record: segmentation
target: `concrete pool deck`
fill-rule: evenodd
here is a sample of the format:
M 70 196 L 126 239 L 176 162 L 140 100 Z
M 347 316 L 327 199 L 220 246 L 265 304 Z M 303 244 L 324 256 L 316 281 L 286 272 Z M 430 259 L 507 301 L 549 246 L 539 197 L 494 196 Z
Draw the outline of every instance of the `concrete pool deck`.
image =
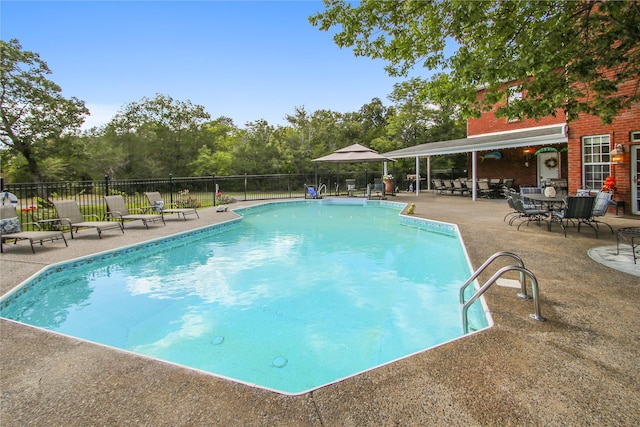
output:
M 389 200 L 416 204 L 415 216 L 456 223 L 459 227 L 474 269 L 497 251 L 511 251 L 520 256 L 539 281 L 542 313 L 547 322 L 532 321 L 533 303 L 516 297 L 514 288 L 492 286 L 485 295 L 495 323 L 494 328 L 297 397 L 286 396 L 220 379 L 205 374 L 6 321 L 0 323 L 0 425 L 148 425 L 159 426 L 232 425 L 358 426 L 367 425 L 640 425 L 640 278 L 595 262 L 588 254 L 590 248 L 615 245 L 616 237 L 605 227 L 600 229 L 599 240 L 588 227 L 568 229 L 566 239 L 558 226 L 549 231 L 532 223 L 517 230 L 502 221 L 509 208 L 504 200 L 472 200 L 458 196 L 401 193 Z M 94 231 L 84 231 L 66 247 L 59 242 L 38 246 L 33 256 L 26 241 L 8 245 L 0 258 L 0 293 L 4 294 L 46 265 L 234 218 L 234 213 L 202 209 L 200 219 L 168 220 L 167 225 L 131 226 L 122 235 L 118 230 L 106 231 L 100 241 Z M 615 228 L 640 225 L 640 217 L 618 217 L 609 213 L 603 220 Z M 506 260 L 480 276 L 483 284 Z M 236 203 L 231 208 L 249 204 Z

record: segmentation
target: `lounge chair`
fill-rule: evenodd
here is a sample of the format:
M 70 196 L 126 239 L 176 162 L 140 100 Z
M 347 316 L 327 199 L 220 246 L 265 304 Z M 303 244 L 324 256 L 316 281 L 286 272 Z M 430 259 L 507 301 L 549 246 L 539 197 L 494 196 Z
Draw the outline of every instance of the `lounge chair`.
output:
M 63 232 L 59 230 L 49 231 L 41 231 L 38 223 L 28 223 L 35 226 L 39 230 L 31 231 L 22 231 L 22 225 L 16 211 L 16 207 L 12 205 L 0 205 L 0 252 L 3 252 L 3 242 L 13 240 L 15 245 L 18 240 L 28 240 L 30 244 L 32 253 L 35 253 L 34 241 L 39 241 L 41 246 L 44 241 L 52 241 L 62 239 L 67 247 L 68 245 Z
M 453 187 L 452 194 L 457 194 L 461 196 L 465 195 L 468 189 L 465 187 L 459 179 L 457 179 L 453 181 Z
M 442 181 L 445 188 L 443 194 L 452 195 L 454 192 L 454 186 L 451 180 L 446 179 Z
M 581 197 L 575 196 L 571 197 L 567 197 L 563 211 L 554 211 L 548 224 L 548 229 L 551 230 L 551 224 L 554 222 L 558 222 L 563 229 L 566 238 L 566 226 L 570 222 L 577 221 L 578 225 L 578 232 L 580 232 L 580 225 L 585 224 L 591 227 L 596 232 L 596 238 L 598 238 L 598 230 L 590 221 L 593 209 L 595 198 L 593 197 Z
M 199 219 L 199 214 L 195 208 L 173 208 L 175 207 L 166 208 L 164 200 L 159 192 L 146 192 L 144 193 L 148 200 L 150 204 L 150 210 L 153 212 L 158 212 L 162 214 L 169 213 L 176 213 L 179 219 L 181 214 L 186 222 L 186 215 L 191 215 L 195 214 Z
M 107 216 L 118 219 L 121 222 L 123 229 L 125 221 L 142 221 L 145 227 L 148 229 L 148 223 L 151 222 L 162 221 L 164 225 L 166 225 L 162 211 L 158 214 L 132 214 L 127 207 L 124 197 L 121 195 L 115 195 L 111 196 L 103 196 L 107 205 Z
M 491 187 L 489 181 L 483 180 L 479 180 L 478 183 L 478 191 L 480 195 L 481 198 L 493 198 L 493 197 L 495 193 L 493 189 Z
M 124 230 L 122 226 L 119 222 L 109 221 L 99 221 L 97 215 L 90 215 L 96 218 L 96 221 L 86 221 L 75 200 L 64 200 L 62 201 L 55 201 L 53 202 L 58 218 L 49 220 L 41 221 L 42 222 L 56 222 L 63 227 L 69 227 L 72 239 L 74 238 L 73 233 L 74 228 L 77 233 L 80 228 L 94 228 L 97 232 L 100 239 L 103 230 L 119 228 L 124 234 Z
M 318 193 L 316 191 L 314 187 L 312 186 L 305 186 L 307 190 L 307 193 L 305 194 L 305 198 L 307 198 L 307 194 L 310 198 L 315 199 L 319 199 L 323 197 Z
M 435 190 L 437 195 L 438 194 L 445 194 L 446 192 L 446 188 L 442 179 L 433 179 L 432 184 L 433 182 L 433 190 Z

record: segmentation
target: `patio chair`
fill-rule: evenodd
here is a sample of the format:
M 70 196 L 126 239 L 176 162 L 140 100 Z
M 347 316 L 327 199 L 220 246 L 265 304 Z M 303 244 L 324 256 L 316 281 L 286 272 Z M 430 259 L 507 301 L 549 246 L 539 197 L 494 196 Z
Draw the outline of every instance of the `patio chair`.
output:
M 181 214 L 184 220 L 186 221 L 186 215 L 196 215 L 199 219 L 199 214 L 195 208 L 178 208 L 172 207 L 166 209 L 164 200 L 159 192 L 146 192 L 144 193 L 148 200 L 150 204 L 150 208 L 152 212 L 160 212 L 161 214 L 170 213 L 176 213 L 179 219 Z
M 548 229 L 551 230 L 551 226 L 553 222 L 558 222 L 563 229 L 566 238 L 566 226 L 571 222 L 576 221 L 578 225 L 578 232 L 580 232 L 580 224 L 586 224 L 592 228 L 598 239 L 598 230 L 590 221 L 592 214 L 595 197 L 582 197 L 572 196 L 566 198 L 564 209 L 560 211 L 554 211 L 548 223 Z
M 599 229 L 599 224 L 603 224 L 609 227 L 613 235 L 615 230 L 609 224 L 599 220 L 597 218 L 603 217 L 606 214 L 612 198 L 612 194 L 605 191 L 601 191 L 596 194 L 592 212 L 590 222 L 595 224 Z
M 508 186 L 503 186 L 502 189 L 501 193 L 504 198 L 507 199 L 511 198 L 514 194 L 518 194 L 517 191 L 512 188 L 506 187 Z
M 461 196 L 465 195 L 468 189 L 465 187 L 459 179 L 457 179 L 453 181 L 453 189 L 452 194 L 457 194 Z
M 519 230 L 521 225 L 526 222 L 528 227 L 530 222 L 535 221 L 539 227 L 541 222 L 546 219 L 549 213 L 547 210 L 535 208 L 529 208 L 525 207 L 524 203 L 522 198 L 516 197 L 512 197 L 513 208 L 517 211 L 517 215 L 515 215 L 509 220 L 509 225 L 513 225 L 515 220 L 520 220 L 517 229 Z
M 488 181 L 484 180 L 479 180 L 478 183 L 478 191 L 480 195 L 481 198 L 493 198 L 494 191 L 490 186 Z
M 451 195 L 454 193 L 454 186 L 451 180 L 445 179 L 444 178 L 443 183 L 445 188 L 444 193 L 444 194 Z
M 508 178 L 506 179 L 504 179 L 502 184 L 508 188 L 512 188 L 514 183 L 514 179 Z
M 382 179 L 378 178 L 374 178 L 374 185 L 368 184 L 367 189 L 367 198 L 370 199 L 374 197 L 378 197 L 380 199 L 384 198 L 385 194 L 385 184 Z
M 468 194 L 467 195 L 471 197 L 473 195 L 474 185 L 476 189 L 476 195 L 477 193 L 477 185 L 475 185 L 475 181 L 473 179 L 469 178 L 464 181 L 464 185 L 467 189 Z
M 307 186 L 305 183 L 305 187 L 307 191 L 305 194 L 305 199 L 306 199 L 308 195 L 311 199 L 316 199 L 321 198 L 315 190 L 316 189 L 312 186 Z
M 527 194 L 543 194 L 543 189 L 540 187 L 520 187 L 520 194 L 522 195 L 524 207 L 530 209 L 538 209 L 542 208 L 541 204 L 537 203 L 533 200 L 526 197 Z
M 506 222 L 507 217 L 508 218 L 510 219 L 509 224 L 511 225 L 512 221 L 511 220 L 515 217 L 520 216 L 520 212 L 517 208 L 515 204 L 514 199 L 520 197 L 518 193 L 517 195 L 513 195 L 506 198 L 507 203 L 509 207 L 513 210 L 509 212 L 503 217 L 503 222 Z
M 0 205 L 0 252 L 3 252 L 3 242 L 13 240 L 16 245 L 18 240 L 28 240 L 30 244 L 32 253 L 35 253 L 34 241 L 39 241 L 41 246 L 44 241 L 52 241 L 62 239 L 68 248 L 68 245 L 63 232 L 59 230 L 49 231 L 41 231 L 38 223 L 24 223 L 33 225 L 39 230 L 31 231 L 22 231 L 22 225 L 16 211 L 16 207 L 12 205 Z
M 164 226 L 166 225 L 162 211 L 158 214 L 132 214 L 127 207 L 124 197 L 121 195 L 115 195 L 111 196 L 103 196 L 107 205 L 107 216 L 118 219 L 121 222 L 123 229 L 125 221 L 135 221 L 139 220 L 143 222 L 144 226 L 148 229 L 148 223 L 151 222 L 162 221 Z
M 345 183 L 346 183 L 347 192 L 348 196 L 353 196 L 354 194 L 357 190 L 356 184 L 356 180 L 354 179 L 346 179 Z
M 96 218 L 96 221 L 86 221 L 75 200 L 63 200 L 53 202 L 58 218 L 54 219 L 41 221 L 41 223 L 48 223 L 46 222 L 57 223 L 62 227 L 69 227 L 72 239 L 74 238 L 73 231 L 78 232 L 80 228 L 94 228 L 97 232 L 100 239 L 103 230 L 119 228 L 124 233 L 123 225 L 119 222 L 113 221 L 99 221 L 97 215 L 92 215 L 90 216 Z
M 433 179 L 432 183 L 433 185 L 433 190 L 435 190 L 437 195 L 438 194 L 445 194 L 446 192 L 446 188 L 442 179 Z

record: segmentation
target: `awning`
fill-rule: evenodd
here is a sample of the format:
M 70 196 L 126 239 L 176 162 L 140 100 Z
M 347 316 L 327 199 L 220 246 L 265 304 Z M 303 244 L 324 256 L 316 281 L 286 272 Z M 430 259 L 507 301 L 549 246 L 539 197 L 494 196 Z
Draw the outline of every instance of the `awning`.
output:
M 459 153 L 502 149 L 564 143 L 568 143 L 567 130 L 567 124 L 540 127 L 523 130 L 487 134 L 460 139 L 428 143 L 384 153 L 383 156 L 394 159 L 403 158 L 424 157 L 434 155 L 454 154 Z

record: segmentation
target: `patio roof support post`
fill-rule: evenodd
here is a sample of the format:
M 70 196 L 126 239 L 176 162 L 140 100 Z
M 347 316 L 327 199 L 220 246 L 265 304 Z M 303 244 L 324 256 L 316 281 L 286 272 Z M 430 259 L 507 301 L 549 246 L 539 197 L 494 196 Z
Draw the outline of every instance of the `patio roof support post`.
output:
M 426 178 L 427 190 L 432 190 L 431 185 L 431 156 L 428 156 L 426 157 L 427 161 L 427 167 Z
M 388 175 L 388 166 L 387 161 L 383 161 L 383 176 L 386 175 Z
M 415 187 L 416 191 L 416 195 L 417 197 L 420 193 L 420 159 L 417 155 L 416 158 L 416 176 L 415 183 L 416 181 Z
M 473 151 L 471 152 L 472 156 L 472 179 L 473 183 L 472 194 L 472 200 L 475 201 L 477 200 L 477 151 Z

